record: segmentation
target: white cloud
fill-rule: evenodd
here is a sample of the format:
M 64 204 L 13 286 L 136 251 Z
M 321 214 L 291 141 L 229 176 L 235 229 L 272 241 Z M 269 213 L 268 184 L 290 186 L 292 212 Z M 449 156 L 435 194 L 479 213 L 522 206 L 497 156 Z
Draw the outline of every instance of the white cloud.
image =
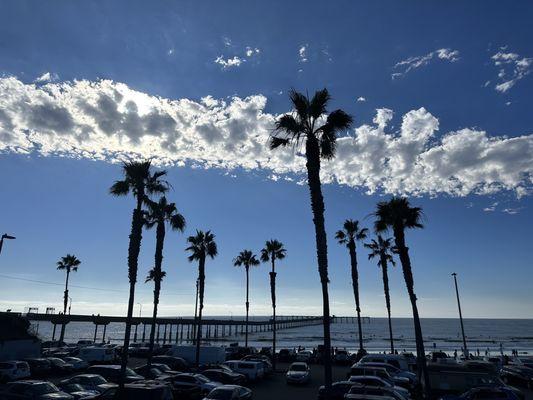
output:
M 47 72 L 35 79 L 36 84 L 37 83 L 45 83 L 57 81 L 59 78 L 58 74 Z
M 498 206 L 499 202 L 493 202 L 492 204 L 484 208 L 483 207 L 483 211 L 488 212 L 492 212 L 496 211 L 496 207 Z
M 259 54 L 260 53 L 260 49 L 258 48 L 254 48 L 247 46 L 246 49 L 245 53 L 247 57 L 251 57 L 255 54 Z
M 224 70 L 227 69 L 235 67 L 239 67 L 240 65 L 246 61 L 246 60 L 243 59 L 237 56 L 235 56 L 231 58 L 224 59 L 223 56 L 218 56 L 214 61 L 215 63 L 220 65 Z
M 436 59 L 451 62 L 456 62 L 459 58 L 459 51 L 446 48 L 440 48 L 425 55 L 410 57 L 407 59 L 396 63 L 393 68 L 394 71 L 391 76 L 394 79 L 404 76 L 412 70 L 427 66 L 431 62 Z
M 303 63 L 307 62 L 308 61 L 307 54 L 308 44 L 305 44 L 301 45 L 298 52 L 299 56 L 299 61 Z
M 366 98 L 362 96 L 359 97 L 355 100 L 358 102 L 366 102 Z
M 198 101 L 186 99 L 166 99 L 131 90 L 127 85 L 107 80 L 93 82 L 84 80 L 43 85 L 27 84 L 14 77 L 0 78 L 0 152 L 31 153 L 117 162 L 127 159 L 150 157 L 160 166 L 185 165 L 195 168 L 218 168 L 230 171 L 239 168 L 246 170 L 264 170 L 269 176 L 292 176 L 298 184 L 305 184 L 305 159 L 291 148 L 269 151 L 267 143 L 277 115 L 265 112 L 267 98 L 259 94 L 244 98 L 234 97 L 226 101 L 207 96 Z M 533 171 L 533 134 L 514 137 L 491 137 L 484 131 L 467 128 L 437 136 L 439 120 L 422 107 L 404 114 L 398 133 L 391 130 L 392 109 L 377 109 L 373 124 L 357 126 L 352 135 L 339 138 L 337 156 L 333 161 L 323 163 L 322 176 L 324 182 L 364 188 L 372 192 L 463 196 L 472 193 L 486 194 L 506 190 L 513 190 L 519 198 L 531 191 Z
M 499 77 L 499 83 L 495 85 L 495 90 L 501 93 L 504 93 L 511 89 L 518 81 L 522 79 L 530 73 L 533 66 L 533 58 L 527 58 L 511 52 L 505 52 L 505 48 L 500 48 L 500 51 L 491 57 L 495 66 L 499 68 L 498 79 Z

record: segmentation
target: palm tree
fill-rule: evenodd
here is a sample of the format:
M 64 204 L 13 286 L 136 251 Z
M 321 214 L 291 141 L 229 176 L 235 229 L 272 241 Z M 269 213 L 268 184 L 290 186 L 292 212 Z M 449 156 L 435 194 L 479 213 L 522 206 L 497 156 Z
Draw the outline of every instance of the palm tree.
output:
M 256 266 L 260 264 L 260 263 L 256 256 L 251 250 L 244 250 L 239 253 L 239 255 L 233 260 L 234 266 L 244 266 L 246 273 L 246 309 L 245 332 L 245 347 L 248 347 L 248 337 L 249 309 L 249 268 L 252 266 Z
M 209 231 L 204 232 L 197 229 L 195 236 L 189 236 L 187 242 L 191 245 L 185 249 L 191 253 L 188 258 L 189 262 L 198 261 L 198 272 L 199 294 L 199 303 L 198 318 L 196 326 L 197 327 L 196 350 L 196 365 L 198 368 L 200 356 L 200 346 L 202 330 L 201 329 L 202 315 L 204 295 L 205 279 L 205 264 L 207 257 L 214 258 L 218 253 L 216 241 L 214 241 L 215 235 Z
M 338 132 L 348 129 L 353 119 L 342 110 L 335 110 L 327 115 L 327 107 L 330 97 L 328 90 L 324 89 L 315 93 L 311 100 L 306 96 L 293 90 L 290 91 L 290 97 L 295 112 L 281 116 L 276 123 L 276 134 L 271 137 L 270 148 L 274 149 L 292 144 L 298 147 L 303 144 L 305 148 L 306 165 L 315 232 L 318 268 L 322 287 L 323 307 L 324 353 L 325 387 L 328 393 L 331 389 L 332 380 L 331 357 L 330 314 L 329 308 L 327 242 L 324 217 L 324 202 L 321 187 L 320 174 L 321 158 L 330 159 L 334 157 L 336 146 L 336 137 Z
M 178 212 L 174 203 L 168 203 L 166 197 L 162 196 L 157 202 L 147 199 L 145 203 L 148 209 L 145 213 L 145 225 L 149 230 L 156 225 L 156 236 L 155 261 L 154 267 L 149 276 L 154 282 L 154 304 L 151 328 L 150 336 L 149 353 L 147 363 L 151 366 L 154 344 L 157 313 L 161 287 L 161 282 L 162 278 L 165 274 L 162 270 L 163 252 L 165 233 L 165 226 L 167 222 L 172 230 L 183 231 L 185 227 L 185 218 Z
M 359 228 L 359 221 L 349 219 L 344 222 L 343 229 L 336 232 L 335 238 L 338 240 L 339 244 L 344 244 L 348 248 L 350 257 L 352 282 L 356 307 L 358 327 L 359 337 L 359 348 L 360 356 L 362 356 L 364 351 L 363 346 L 363 338 L 361 320 L 361 314 L 359 293 L 358 274 L 357 264 L 356 243 L 358 241 L 364 240 L 367 236 L 368 228 Z
M 395 250 L 399 256 L 408 293 L 412 308 L 417 352 L 417 368 L 419 376 L 423 377 L 426 396 L 429 398 L 430 385 L 428 376 L 423 338 L 417 304 L 417 297 L 414 291 L 414 282 L 409 254 L 405 241 L 405 229 L 424 228 L 421 222 L 422 216 L 422 210 L 418 207 L 412 207 L 407 199 L 399 197 L 394 197 L 390 200 L 377 203 L 377 208 L 374 214 L 376 218 L 375 225 L 375 230 L 377 233 L 386 231 L 391 229 L 394 235 L 395 241 Z
M 131 333 L 131 325 L 133 312 L 135 292 L 135 285 L 137 281 L 138 263 L 138 259 L 142 238 L 142 230 L 144 222 L 142 206 L 146 200 L 148 195 L 155 194 L 164 194 L 168 189 L 168 183 L 160 178 L 166 175 L 165 171 L 152 172 L 150 161 L 134 161 L 130 162 L 125 162 L 122 167 L 123 176 L 123 180 L 116 181 L 110 188 L 110 194 L 116 196 L 125 196 L 132 193 L 136 201 L 136 206 L 133 210 L 132 216 L 131 231 L 129 236 L 128 259 L 128 273 L 130 288 L 123 349 L 121 356 L 121 367 L 120 392 L 123 392 L 124 380 L 128 357 L 128 351 Z
M 392 238 L 383 239 L 381 235 L 377 235 L 378 240 L 372 239 L 371 242 L 364 245 L 364 246 L 372 251 L 368 256 L 368 260 L 378 257 L 378 266 L 381 267 L 386 304 L 388 315 L 388 319 L 391 354 L 394 354 L 394 342 L 392 329 L 390 296 L 388 274 L 388 265 L 389 263 L 395 266 L 395 262 L 392 255 L 393 250 L 392 245 Z
M 64 305 L 63 314 L 66 314 L 67 310 L 68 300 L 68 290 L 69 276 L 71 272 L 76 272 L 81 262 L 75 255 L 68 254 L 62 258 L 56 263 L 58 270 L 66 270 L 66 278 L 64 294 Z M 59 341 L 61 342 L 64 340 L 65 326 L 64 322 L 61 327 L 61 331 Z
M 265 246 L 261 251 L 261 262 L 271 262 L 270 282 L 273 313 L 273 345 L 272 358 L 273 370 L 276 371 L 276 330 L 276 282 L 275 261 L 284 259 L 286 256 L 286 250 L 281 242 L 272 238 L 271 240 L 266 241 Z

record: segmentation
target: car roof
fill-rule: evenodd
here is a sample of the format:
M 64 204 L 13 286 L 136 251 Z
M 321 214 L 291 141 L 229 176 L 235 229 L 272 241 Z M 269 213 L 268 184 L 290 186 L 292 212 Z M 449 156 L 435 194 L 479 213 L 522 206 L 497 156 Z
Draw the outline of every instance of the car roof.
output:
M 112 369 L 114 370 L 119 369 L 122 367 L 119 365 L 92 365 L 94 366 L 90 366 L 89 369 L 103 368 L 106 369 Z
M 291 366 L 294 365 L 298 365 L 307 366 L 307 363 L 303 362 L 295 362 L 291 364 Z

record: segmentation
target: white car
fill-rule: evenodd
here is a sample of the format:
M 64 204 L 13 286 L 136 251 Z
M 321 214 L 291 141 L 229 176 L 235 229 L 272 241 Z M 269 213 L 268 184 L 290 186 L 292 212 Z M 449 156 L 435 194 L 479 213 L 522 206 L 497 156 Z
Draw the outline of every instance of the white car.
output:
M 79 371 L 84 370 L 89 367 L 89 363 L 86 361 L 76 357 L 63 357 L 63 359 L 66 363 L 71 364 L 73 368 L 75 371 Z
M 252 391 L 248 388 L 236 385 L 224 385 L 216 388 L 211 391 L 203 400 L 218 400 L 222 399 L 233 400 L 248 400 L 252 399 Z
M 309 362 L 311 359 L 312 357 L 312 353 L 313 352 L 304 350 L 305 351 L 301 351 L 296 354 L 296 361 L 305 362 Z
M 167 377 L 162 380 L 165 382 L 170 382 L 171 385 L 178 385 L 182 387 L 192 386 L 190 387 L 200 386 L 202 394 L 206 395 L 216 388 L 222 386 L 222 383 L 209 380 L 208 378 L 201 374 L 193 373 L 184 373 L 176 375 Z
M 263 363 L 258 361 L 250 361 L 232 360 L 228 360 L 222 364 L 227 366 L 234 372 L 239 373 L 245 375 L 248 380 L 253 381 L 263 378 L 265 374 L 264 367 Z
M 303 384 L 308 382 L 310 378 L 310 369 L 306 362 L 295 362 L 290 365 L 288 370 L 286 374 L 286 380 L 288 384 L 290 383 L 299 384 Z
M 361 385 L 375 387 L 382 387 L 394 390 L 397 393 L 406 398 L 410 398 L 410 394 L 408 390 L 402 387 L 396 386 L 388 381 L 376 376 L 351 376 L 349 379 L 350 382 L 357 383 Z
M 27 362 L 23 361 L 6 361 L 4 362 L 0 362 L 0 381 L 11 381 L 30 377 L 30 368 Z

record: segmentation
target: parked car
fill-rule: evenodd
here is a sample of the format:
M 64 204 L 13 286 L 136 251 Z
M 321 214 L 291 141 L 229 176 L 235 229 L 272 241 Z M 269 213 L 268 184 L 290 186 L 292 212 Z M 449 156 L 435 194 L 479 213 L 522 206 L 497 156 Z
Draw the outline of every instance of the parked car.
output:
M 240 360 L 245 361 L 255 361 L 263 363 L 263 367 L 266 375 L 272 372 L 272 364 L 270 358 L 264 355 L 258 354 L 255 354 L 251 355 L 247 355 Z
M 159 382 L 151 381 L 146 381 L 144 382 L 130 383 L 125 385 L 124 389 L 125 391 L 125 397 L 129 400 L 173 400 L 174 398 L 171 389 L 168 385 Z M 118 388 L 111 388 L 103 393 L 95 397 L 94 400 L 114 400 L 117 392 Z
M 116 384 L 108 382 L 107 380 L 100 375 L 96 374 L 79 374 L 64 380 L 60 382 L 61 385 L 74 384 L 78 384 L 82 386 L 86 390 L 92 390 L 101 393 L 109 389 L 117 386 Z
M 155 363 L 165 364 L 173 370 L 177 371 L 186 372 L 189 370 L 187 362 L 183 358 L 171 356 L 162 355 L 152 357 L 152 362 Z
M 290 365 L 286 374 L 286 382 L 289 384 L 303 384 L 308 382 L 310 377 L 310 370 L 308 365 L 304 362 L 295 362 Z
M 100 375 L 108 381 L 119 384 L 121 367 L 120 365 L 95 365 L 88 368 L 87 372 L 92 374 L 96 374 Z M 144 379 L 144 377 L 136 373 L 131 369 L 127 367 L 125 373 L 125 383 L 131 383 L 136 382 Z
M 410 396 L 408 390 L 402 387 L 396 386 L 392 383 L 386 380 L 376 376 L 351 376 L 349 380 L 354 383 L 358 383 L 360 385 L 369 386 L 382 387 L 392 389 L 396 392 L 400 393 L 403 396 L 407 398 Z
M 69 383 L 71 384 L 59 384 L 58 386 L 60 390 L 64 392 L 69 394 L 76 399 L 82 399 L 91 398 L 98 395 L 100 392 L 93 390 L 88 390 L 79 384 Z
M 50 362 L 51 366 L 51 372 L 58 375 L 66 375 L 72 373 L 74 370 L 72 364 L 66 362 L 60 358 L 54 357 L 47 357 L 46 359 Z
M 29 378 L 31 374 L 30 371 L 30 367 L 28 363 L 24 361 L 5 361 L 0 363 L 0 382 L 5 382 L 12 381 L 20 379 Z
M 85 361 L 89 363 L 110 363 L 114 362 L 115 358 L 115 349 L 111 348 L 91 346 L 87 346 L 79 349 L 78 357 Z
M 349 357 L 349 353 L 345 350 L 338 350 L 335 352 L 334 361 L 338 364 L 345 365 L 349 363 L 350 359 Z
M 329 400 L 343 400 L 345 395 L 355 383 L 348 381 L 340 381 L 338 382 L 333 382 L 331 390 Z M 320 386 L 318 392 L 318 400 L 323 400 L 326 398 L 325 393 L 325 386 Z
M 280 349 L 277 356 L 279 361 L 284 362 L 290 362 L 294 361 L 295 357 L 295 353 L 293 350 L 289 349 Z
M 407 378 L 412 386 L 415 386 L 418 382 L 418 377 L 413 373 L 409 371 L 402 370 L 388 363 L 368 362 L 360 362 L 351 367 L 358 366 L 366 366 L 382 368 L 386 369 L 389 374 L 393 377 L 398 377 Z
M 93 346 L 94 344 L 95 343 L 91 340 L 78 340 L 77 345 L 79 347 Z
M 226 385 L 230 384 L 237 385 L 243 384 L 247 380 L 244 374 L 237 373 L 230 371 L 225 371 L 218 369 L 210 369 L 202 371 L 202 375 L 206 376 L 209 379 L 213 381 L 219 382 Z
M 152 365 L 145 365 L 134 369 L 134 372 L 149 380 L 162 379 L 166 377 L 171 376 L 169 375 L 164 373 L 158 368 Z
M 47 381 L 33 380 L 21 380 L 23 381 L 12 382 L 5 385 L 4 390 L 0 394 L 0 398 L 4 400 L 26 399 L 31 400 L 45 400 L 49 399 L 60 400 L 72 400 L 75 398 L 67 393 L 61 391 L 53 384 Z
M 313 354 L 311 351 L 304 350 L 299 352 L 298 352 L 295 357 L 295 359 L 296 361 L 308 363 L 309 362 L 312 360 Z
M 167 375 L 177 375 L 181 373 L 180 371 L 176 371 L 171 369 L 168 365 L 160 363 L 151 363 L 153 364 L 150 364 L 158 369 L 163 373 Z
M 84 370 L 88 368 L 89 364 L 88 362 L 77 357 L 66 356 L 68 357 L 63 357 L 63 360 L 68 363 L 71 364 L 74 371 L 80 371 Z
M 379 386 L 353 385 L 345 396 L 345 400 L 377 399 L 378 400 L 407 400 L 408 397 L 392 388 Z
M 531 368 L 533 368 L 533 357 L 516 357 L 512 359 L 512 364 L 513 364 L 519 365 Z
M 231 373 L 233 371 L 227 365 L 223 364 L 204 364 L 199 366 L 198 371 L 203 371 L 211 369 L 214 369 L 229 372 Z
M 370 366 L 367 364 L 358 364 L 352 367 L 349 374 L 351 376 L 376 376 L 384 380 L 393 385 L 401 386 L 408 390 L 412 389 L 411 388 L 411 383 L 408 378 L 401 377 L 397 376 L 392 377 L 385 368 Z
M 404 355 L 390 354 L 368 354 L 363 357 L 360 361 L 362 363 L 376 362 L 381 363 L 386 363 L 392 365 L 401 370 L 406 371 L 410 370 L 410 364 L 408 360 Z
M 177 385 L 179 388 L 196 386 L 200 388 L 202 394 L 207 395 L 212 389 L 223 385 L 219 382 L 212 381 L 208 379 L 208 378 L 201 374 L 193 373 L 183 373 L 178 375 L 165 377 L 162 381 L 170 384 L 173 389 Z
M 258 380 L 265 376 L 263 364 L 262 362 L 251 361 L 231 360 L 226 362 L 223 364 L 227 366 L 234 372 L 239 373 L 245 375 L 247 379 L 251 381 Z
M 211 391 L 204 399 L 223 400 L 248 400 L 252 399 L 252 391 L 248 388 L 242 386 L 234 385 L 224 385 L 216 388 Z
M 530 389 L 533 388 L 533 369 L 527 367 L 516 365 L 509 365 L 503 367 L 500 372 L 500 376 L 503 382 L 507 384 L 523 387 Z
M 468 391 L 459 396 L 448 395 L 444 397 L 447 400 L 483 400 L 487 399 L 496 400 L 518 400 L 520 399 L 515 392 L 507 388 L 503 387 L 499 388 L 493 387 L 482 387 L 480 388 L 475 388 Z
M 28 359 L 23 360 L 27 362 L 30 368 L 30 372 L 32 377 L 43 377 L 48 375 L 51 371 L 52 367 L 50 361 L 44 358 L 28 358 Z

